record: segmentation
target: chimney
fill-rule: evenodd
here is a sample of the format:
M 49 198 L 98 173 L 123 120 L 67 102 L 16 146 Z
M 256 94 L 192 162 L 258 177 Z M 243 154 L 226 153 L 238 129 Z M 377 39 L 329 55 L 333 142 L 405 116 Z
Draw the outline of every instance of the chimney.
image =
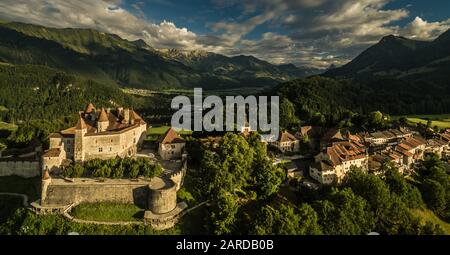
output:
M 124 109 L 124 120 L 126 124 L 129 124 L 130 118 L 130 109 L 126 108 L 128 109 Z

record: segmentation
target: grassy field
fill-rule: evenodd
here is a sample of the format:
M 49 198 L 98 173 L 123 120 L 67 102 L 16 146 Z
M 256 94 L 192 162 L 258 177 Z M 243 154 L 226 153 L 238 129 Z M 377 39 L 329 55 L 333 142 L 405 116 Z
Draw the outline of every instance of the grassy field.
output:
M 0 192 L 19 193 L 25 194 L 29 196 L 30 202 L 32 202 L 38 199 L 40 195 L 40 188 L 41 182 L 40 177 L 30 178 L 23 178 L 15 176 L 10 176 L 6 177 L 0 177 Z
M 432 223 L 440 225 L 441 227 L 444 231 L 446 235 L 450 235 L 450 224 L 442 220 L 435 215 L 432 211 L 428 210 L 421 210 L 415 209 L 417 210 L 413 210 L 413 213 L 425 221 L 431 221 Z
M 171 127 L 167 126 L 154 126 L 156 127 L 149 128 L 147 134 L 148 135 L 162 135 Z M 192 131 L 189 131 L 183 130 L 179 132 L 179 134 L 184 135 L 191 135 L 192 133 Z
M 75 217 L 81 219 L 87 220 L 104 221 L 142 221 L 144 214 L 144 210 L 135 205 L 131 204 L 123 204 L 101 203 L 94 204 L 81 204 L 77 206 L 72 210 L 71 214 Z
M 398 119 L 402 117 L 406 117 L 410 123 L 417 124 L 417 123 L 421 123 L 425 125 L 427 124 L 428 120 L 432 120 L 432 127 L 436 126 L 441 129 L 448 128 L 450 128 L 450 114 L 438 114 L 436 115 L 415 115 L 399 116 L 395 116 L 391 118 L 394 119 Z

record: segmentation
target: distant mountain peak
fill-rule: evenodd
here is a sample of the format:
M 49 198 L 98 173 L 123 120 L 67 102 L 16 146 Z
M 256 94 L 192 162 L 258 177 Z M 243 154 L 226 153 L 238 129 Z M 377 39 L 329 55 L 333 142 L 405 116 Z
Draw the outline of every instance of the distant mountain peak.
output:
M 439 36 L 435 41 L 438 42 L 445 42 L 450 41 L 450 29 L 448 29 L 448 30 Z
M 389 35 L 384 37 L 376 44 L 368 48 L 346 65 L 326 71 L 326 75 L 334 77 L 359 78 L 380 77 L 420 77 L 419 73 L 434 73 L 436 77 L 447 71 L 447 65 L 450 54 L 450 30 L 441 35 L 434 41 L 424 41 L 409 39 L 401 36 Z

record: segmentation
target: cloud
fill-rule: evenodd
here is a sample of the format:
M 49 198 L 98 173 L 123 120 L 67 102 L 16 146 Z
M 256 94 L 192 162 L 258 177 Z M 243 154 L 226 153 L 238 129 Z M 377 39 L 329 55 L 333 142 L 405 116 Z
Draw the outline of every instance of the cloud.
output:
M 190 31 L 186 28 L 179 28 L 172 22 L 164 21 L 159 24 L 154 24 L 141 17 L 136 16 L 127 10 L 121 7 L 121 0 L 79 0 L 75 1 L 55 0 L 2 0 L 0 3 L 0 18 L 16 21 L 39 24 L 46 26 L 62 28 L 66 27 L 91 28 L 99 30 L 104 32 L 116 34 L 126 39 L 131 40 L 144 39 L 151 45 L 156 48 L 163 48 L 178 47 L 190 50 L 198 49 L 204 46 L 197 44 L 196 34 Z M 142 4 L 136 3 L 133 8 L 140 10 Z
M 66 27 L 93 28 L 104 32 L 116 34 L 128 40 L 144 39 L 147 43 L 157 49 L 168 48 L 175 48 L 187 50 L 204 50 L 229 55 L 245 54 L 254 56 L 275 63 L 291 63 L 325 68 L 331 64 L 340 65 L 349 61 L 367 47 L 379 41 L 381 37 L 390 34 L 402 35 L 411 38 L 425 40 L 433 39 L 450 27 L 450 20 L 438 22 L 429 22 L 417 17 L 404 27 L 395 25 L 409 17 L 408 7 L 392 9 L 386 7 L 392 0 L 243 0 L 212 0 L 211 11 L 237 14 L 236 18 L 220 20 L 214 23 L 207 23 L 208 33 L 198 34 L 184 27 L 179 27 L 169 19 L 156 23 L 148 20 L 143 10 L 144 4 L 151 3 L 173 8 L 178 4 L 174 1 L 166 2 L 159 0 L 138 1 L 130 4 L 130 11 L 124 7 L 125 0 L 79 0 L 75 1 L 57 0 L 0 0 L 0 18 L 10 20 L 39 24 L 52 27 Z M 248 38 L 259 26 L 264 26 L 263 32 L 257 37 Z
M 413 39 L 424 40 L 430 40 L 434 39 L 444 32 L 450 29 L 450 19 L 440 22 L 428 22 L 424 20 L 420 17 L 416 17 L 416 18 L 403 29 L 402 28 L 401 34 L 405 36 Z

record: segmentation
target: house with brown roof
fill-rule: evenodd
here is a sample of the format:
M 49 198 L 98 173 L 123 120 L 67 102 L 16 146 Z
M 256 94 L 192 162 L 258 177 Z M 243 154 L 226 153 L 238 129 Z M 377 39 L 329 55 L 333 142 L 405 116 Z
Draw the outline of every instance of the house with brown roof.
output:
M 346 140 L 342 133 L 341 133 L 340 129 L 336 128 L 330 128 L 324 132 L 320 140 L 320 147 L 322 150 L 326 148 L 335 142 L 344 141 Z
M 279 135 L 277 140 L 270 142 L 270 144 L 276 147 L 281 151 L 284 153 L 285 152 L 299 152 L 300 150 L 300 141 L 298 138 L 287 131 L 281 131 Z
M 165 134 L 160 137 L 157 143 L 158 143 L 158 153 L 160 157 L 164 160 L 168 160 L 177 159 L 181 158 L 186 144 L 186 141 L 178 134 L 171 128 L 169 128 L 165 133 Z
M 409 131 L 405 129 L 401 128 L 402 129 L 391 129 L 384 131 L 380 131 L 372 133 L 369 134 L 366 138 L 366 142 L 370 143 L 370 144 L 375 146 L 380 145 L 393 145 L 397 144 L 403 139 L 409 138 L 412 137 L 412 133 Z
M 315 163 L 310 166 L 310 176 L 321 184 L 330 184 L 342 182 L 352 167 L 357 167 L 367 171 L 368 167 L 368 155 L 365 146 L 361 146 L 351 141 L 342 141 L 338 142 L 334 142 L 322 152 L 315 156 Z
M 137 149 L 143 142 L 146 136 L 147 126 L 146 122 L 132 109 L 125 109 L 120 107 L 116 109 L 96 109 L 94 105 L 90 102 L 84 110 L 79 112 L 78 120 L 75 126 L 60 131 L 49 135 L 49 149 L 43 154 L 43 170 L 49 169 L 51 173 L 58 170 L 59 166 L 66 160 L 78 162 L 82 162 L 93 159 L 106 159 L 118 157 L 132 157 L 136 155 Z
M 441 139 L 435 139 L 437 138 L 433 139 L 428 139 L 425 151 L 425 154 L 435 154 L 437 155 L 441 158 L 445 158 L 447 157 L 447 153 L 449 149 L 449 142 L 446 141 Z

